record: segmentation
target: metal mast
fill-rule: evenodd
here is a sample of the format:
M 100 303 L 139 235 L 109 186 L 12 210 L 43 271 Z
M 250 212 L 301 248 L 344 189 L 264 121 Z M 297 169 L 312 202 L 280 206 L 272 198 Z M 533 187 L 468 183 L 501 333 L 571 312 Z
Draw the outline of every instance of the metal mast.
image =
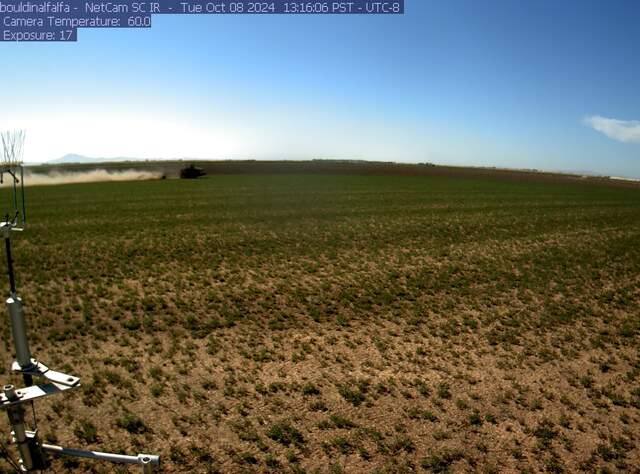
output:
M 134 464 L 140 465 L 143 473 L 150 473 L 159 463 L 159 456 L 143 454 L 131 456 L 67 448 L 41 443 L 38 436 L 38 428 L 28 426 L 25 417 L 28 404 L 32 407 L 35 400 L 60 393 L 80 386 L 80 378 L 52 370 L 31 356 L 27 335 L 27 325 L 25 320 L 21 298 L 17 295 L 11 247 L 11 233 L 22 231 L 26 222 L 26 210 L 24 188 L 24 173 L 22 165 L 22 155 L 25 136 L 25 131 L 1 132 L 2 151 L 0 166 L 0 184 L 4 184 L 5 176 L 11 189 L 10 213 L 5 214 L 5 220 L 0 223 L 0 231 L 4 239 L 9 290 L 9 296 L 6 301 L 7 310 L 9 315 L 16 358 L 11 367 L 12 371 L 22 374 L 25 387 L 17 390 L 13 385 L 5 385 L 0 397 L 0 409 L 6 410 L 11 430 L 12 440 L 19 452 L 19 468 L 23 473 L 46 468 L 48 463 L 44 453 L 81 457 L 119 463 Z M 34 376 L 38 379 L 39 384 L 34 385 Z

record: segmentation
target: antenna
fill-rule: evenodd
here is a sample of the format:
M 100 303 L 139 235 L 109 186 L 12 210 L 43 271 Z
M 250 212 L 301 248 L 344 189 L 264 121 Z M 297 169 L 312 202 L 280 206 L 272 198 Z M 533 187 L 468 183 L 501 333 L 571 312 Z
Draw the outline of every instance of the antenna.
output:
M 23 149 L 26 134 L 24 130 L 17 130 L 15 131 L 10 131 L 2 132 L 1 136 L 3 148 L 3 164 L 17 165 L 22 163 Z
M 46 468 L 48 463 L 44 453 L 49 452 L 53 454 L 88 458 L 120 463 L 140 465 L 143 473 L 151 473 L 154 466 L 159 464 L 159 456 L 144 454 L 132 456 L 74 449 L 41 443 L 38 436 L 34 403 L 38 399 L 67 391 L 81 386 L 78 377 L 49 369 L 46 365 L 31 356 L 27 335 L 27 326 L 23 311 L 22 300 L 17 294 L 11 249 L 11 236 L 13 231 L 23 231 L 26 221 L 24 183 L 24 174 L 22 164 L 23 148 L 26 135 L 24 131 L 0 132 L 2 147 L 0 167 L 0 184 L 4 183 L 5 174 L 11 188 L 11 200 L 9 210 L 5 215 L 5 220 L 0 223 L 0 231 L 5 241 L 6 262 L 9 285 L 9 296 L 6 301 L 11 326 L 16 358 L 11 367 L 12 371 L 22 374 L 25 387 L 17 390 L 13 385 L 5 385 L 0 397 L 0 409 L 6 410 L 12 430 L 11 435 L 20 455 L 19 466 L 15 466 L 22 472 L 30 472 Z M 25 419 L 26 408 L 30 404 L 32 409 L 34 426 L 29 427 Z M 34 386 L 33 377 L 37 377 L 41 383 Z
M 0 184 L 4 184 L 4 178 L 5 174 L 9 175 L 11 180 L 10 184 L 12 188 L 11 201 L 12 217 L 7 214 L 4 224 L 10 223 L 13 230 L 22 230 L 17 228 L 20 223 L 23 227 L 26 222 L 26 205 L 24 197 L 24 175 L 22 163 L 24 142 L 26 137 L 26 132 L 22 130 L 8 131 L 0 133 L 0 140 L 2 143 L 2 152 L 0 164 Z

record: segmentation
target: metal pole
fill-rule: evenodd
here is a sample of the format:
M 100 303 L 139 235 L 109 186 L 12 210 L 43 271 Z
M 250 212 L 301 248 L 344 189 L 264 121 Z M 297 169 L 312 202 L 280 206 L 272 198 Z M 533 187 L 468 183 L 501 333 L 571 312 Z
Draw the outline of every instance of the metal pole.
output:
M 29 444 L 29 438 L 27 437 L 24 417 L 25 413 L 24 409 L 21 404 L 9 406 L 7 409 L 7 413 L 12 430 L 20 455 L 20 462 L 23 469 L 27 471 L 33 469 L 34 465 Z M 4 393 L 8 400 L 13 401 L 18 399 L 15 389 L 13 385 L 4 385 Z
M 11 295 L 15 295 L 16 291 L 15 280 L 13 268 L 13 263 L 11 249 L 11 244 L 10 237 L 7 230 L 7 234 L 5 236 L 5 246 L 7 263 L 8 279 L 9 277 L 10 289 Z
M 9 280 L 11 296 L 6 301 L 7 308 L 10 318 L 15 349 L 16 351 L 16 359 L 21 369 L 26 369 L 32 367 L 31 356 L 26 333 L 27 329 L 23 311 L 22 302 L 20 298 L 16 296 L 16 289 L 10 238 L 9 230 L 5 230 L 5 245 L 7 265 L 7 271 Z M 24 381 L 27 386 L 33 386 L 33 379 L 31 375 L 27 374 L 23 374 Z
M 26 204 L 25 200 L 24 181 L 24 170 L 22 166 L 20 166 L 20 183 L 21 187 L 22 207 L 22 219 L 24 225 L 26 222 Z
M 116 463 L 133 464 L 137 464 L 141 465 L 144 473 L 153 472 L 153 465 L 159 465 L 159 456 L 144 454 L 140 454 L 136 456 L 107 453 L 102 452 L 81 450 L 43 443 L 41 449 L 57 454 L 112 462 Z
M 17 210 L 18 208 L 17 188 L 17 184 L 16 182 L 17 178 L 15 174 L 15 171 L 9 171 L 13 178 L 13 208 Z
M 21 299 L 15 295 L 6 299 L 6 304 L 11 321 L 12 331 L 16 353 L 16 359 L 22 370 L 32 367 L 31 355 L 26 334 L 26 323 L 23 312 Z

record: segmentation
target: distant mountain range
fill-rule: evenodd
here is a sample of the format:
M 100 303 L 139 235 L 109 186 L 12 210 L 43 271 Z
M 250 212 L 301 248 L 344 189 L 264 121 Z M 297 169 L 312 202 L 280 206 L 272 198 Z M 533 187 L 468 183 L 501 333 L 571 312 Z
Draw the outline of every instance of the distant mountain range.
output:
M 127 158 L 123 157 L 113 158 L 96 158 L 75 154 L 67 154 L 62 157 L 46 162 L 46 164 L 69 164 L 73 163 L 80 164 L 86 164 L 107 162 L 122 161 L 141 161 L 141 159 L 135 158 Z

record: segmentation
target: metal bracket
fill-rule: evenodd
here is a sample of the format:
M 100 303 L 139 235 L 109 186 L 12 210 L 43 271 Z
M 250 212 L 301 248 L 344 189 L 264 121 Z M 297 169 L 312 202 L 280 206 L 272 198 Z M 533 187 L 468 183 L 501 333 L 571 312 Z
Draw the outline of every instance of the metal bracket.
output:
M 12 362 L 11 370 L 18 373 L 45 378 L 51 382 L 58 385 L 64 385 L 70 388 L 79 385 L 80 379 L 77 377 L 52 370 L 42 363 L 35 359 L 31 359 L 32 365 L 23 369 L 17 361 Z
M 4 393 L 0 393 L 0 409 L 3 409 L 37 399 L 57 394 L 70 389 L 75 388 L 66 385 L 54 383 L 47 383 L 40 385 L 36 385 L 15 390 L 15 396 L 9 397 Z
M 5 238 L 9 236 L 12 231 L 16 232 L 20 232 L 24 231 L 24 227 L 18 227 L 18 223 L 9 221 L 3 221 L 5 222 L 0 222 L 0 230 Z

